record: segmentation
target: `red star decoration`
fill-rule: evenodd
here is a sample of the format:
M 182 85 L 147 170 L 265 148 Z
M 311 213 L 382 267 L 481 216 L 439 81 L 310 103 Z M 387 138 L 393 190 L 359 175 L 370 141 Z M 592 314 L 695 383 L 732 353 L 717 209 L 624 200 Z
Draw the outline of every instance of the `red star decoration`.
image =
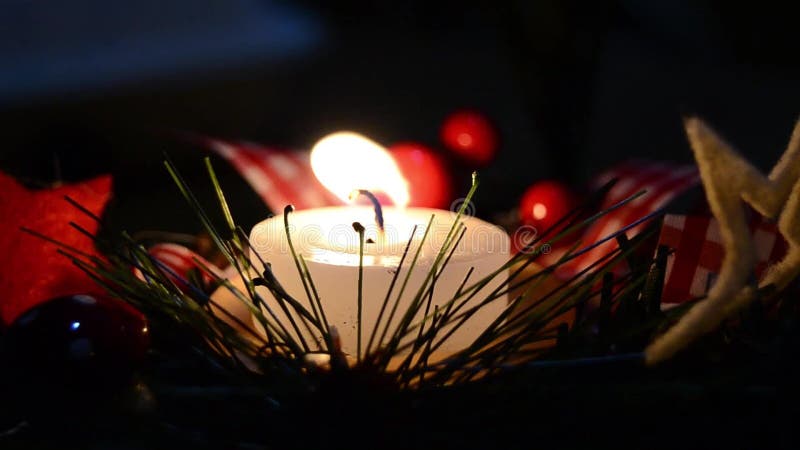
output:
M 66 201 L 63 197 L 68 196 L 99 217 L 111 195 L 111 177 L 106 175 L 84 182 L 44 190 L 29 190 L 4 173 L 0 173 L 0 272 L 0 320 L 8 324 L 14 321 L 21 313 L 42 302 L 62 296 L 101 291 L 95 282 L 63 255 L 57 253 L 58 246 L 22 231 L 20 227 L 25 227 L 89 254 L 98 254 L 91 239 L 70 226 L 69 222 L 74 222 L 93 234 L 97 231 L 98 223 Z

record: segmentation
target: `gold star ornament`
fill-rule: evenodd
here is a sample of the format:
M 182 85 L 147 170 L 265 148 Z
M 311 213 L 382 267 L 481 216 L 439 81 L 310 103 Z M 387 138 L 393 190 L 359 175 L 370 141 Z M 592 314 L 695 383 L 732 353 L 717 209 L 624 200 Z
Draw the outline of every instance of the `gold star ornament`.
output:
M 685 129 L 699 169 L 700 175 L 712 213 L 718 221 L 725 254 L 718 278 L 704 299 L 700 301 L 663 335 L 656 339 L 645 351 L 646 362 L 651 366 L 669 358 L 699 337 L 715 329 L 722 321 L 754 298 L 755 288 L 748 283 L 756 263 L 754 242 L 748 227 L 743 200 L 767 218 L 778 219 L 778 228 L 789 246 L 785 258 L 766 270 L 758 287 L 772 285 L 779 290 L 786 287 L 800 272 L 800 120 L 796 125 L 786 150 L 769 175 L 765 176 L 742 157 L 704 122 L 696 117 L 685 120 Z

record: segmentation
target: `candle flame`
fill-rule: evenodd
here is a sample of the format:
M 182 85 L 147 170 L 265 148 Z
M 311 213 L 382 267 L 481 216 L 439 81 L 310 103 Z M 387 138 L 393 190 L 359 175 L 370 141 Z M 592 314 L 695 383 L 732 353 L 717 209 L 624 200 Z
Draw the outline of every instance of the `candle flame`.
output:
M 324 137 L 314 145 L 310 157 L 311 167 L 317 178 L 326 188 L 344 201 L 350 201 L 354 190 L 362 189 L 383 192 L 399 207 L 405 207 L 409 201 L 408 186 L 393 158 L 382 146 L 362 135 L 352 132 L 337 132 Z

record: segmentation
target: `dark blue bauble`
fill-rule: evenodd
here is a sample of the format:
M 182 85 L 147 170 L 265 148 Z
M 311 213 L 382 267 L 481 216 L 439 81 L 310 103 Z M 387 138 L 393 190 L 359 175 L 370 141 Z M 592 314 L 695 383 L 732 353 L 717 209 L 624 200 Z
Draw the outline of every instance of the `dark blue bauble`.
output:
M 0 341 L 2 345 L 2 387 L 24 416 L 61 415 L 86 408 L 108 399 L 129 383 L 134 372 L 142 364 L 149 345 L 149 332 L 146 319 L 141 313 L 123 301 L 93 294 L 60 297 L 38 305 L 19 316 L 4 332 Z

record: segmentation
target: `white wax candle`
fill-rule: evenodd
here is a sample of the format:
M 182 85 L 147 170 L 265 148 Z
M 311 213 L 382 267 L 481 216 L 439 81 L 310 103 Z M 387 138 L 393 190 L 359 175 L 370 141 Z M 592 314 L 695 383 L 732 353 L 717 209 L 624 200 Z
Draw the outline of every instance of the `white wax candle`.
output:
M 390 333 L 399 322 L 431 268 L 455 218 L 455 212 L 423 208 L 384 208 L 385 232 L 382 236 L 374 222 L 373 208 L 352 206 L 313 209 L 291 213 L 289 219 L 292 241 L 298 254 L 303 255 L 318 291 L 329 323 L 336 326 L 340 334 L 343 352 L 355 357 L 357 345 L 357 297 L 359 254 L 359 238 L 351 223 L 358 222 L 364 225 L 366 238 L 375 241 L 364 245 L 363 273 L 362 350 L 366 345 L 377 319 L 387 291 L 415 225 L 417 229 L 380 326 L 379 333 L 388 318 L 389 309 L 397 297 L 411 261 L 420 244 L 431 214 L 435 216 L 390 327 Z M 474 268 L 468 286 L 497 270 L 509 259 L 509 237 L 502 229 L 479 219 L 469 216 L 460 218 L 466 226 L 465 234 L 435 285 L 430 312 L 437 306 L 442 306 L 453 297 L 470 268 Z M 288 293 L 310 310 L 310 305 L 288 245 L 282 216 L 275 216 L 256 225 L 249 236 L 254 248 L 263 259 L 271 264 L 273 273 Z M 443 344 L 438 354 L 449 354 L 468 346 L 507 306 L 507 298 L 498 298 L 475 314 Z M 507 275 L 504 271 L 472 298 L 467 308 L 485 299 L 498 285 L 506 280 Z M 264 287 L 259 292 L 282 321 L 286 319 L 275 300 Z M 305 335 L 306 340 L 313 342 L 320 337 Z M 415 322 L 423 319 L 423 310 L 416 315 Z M 405 342 L 417 336 L 414 332 Z

